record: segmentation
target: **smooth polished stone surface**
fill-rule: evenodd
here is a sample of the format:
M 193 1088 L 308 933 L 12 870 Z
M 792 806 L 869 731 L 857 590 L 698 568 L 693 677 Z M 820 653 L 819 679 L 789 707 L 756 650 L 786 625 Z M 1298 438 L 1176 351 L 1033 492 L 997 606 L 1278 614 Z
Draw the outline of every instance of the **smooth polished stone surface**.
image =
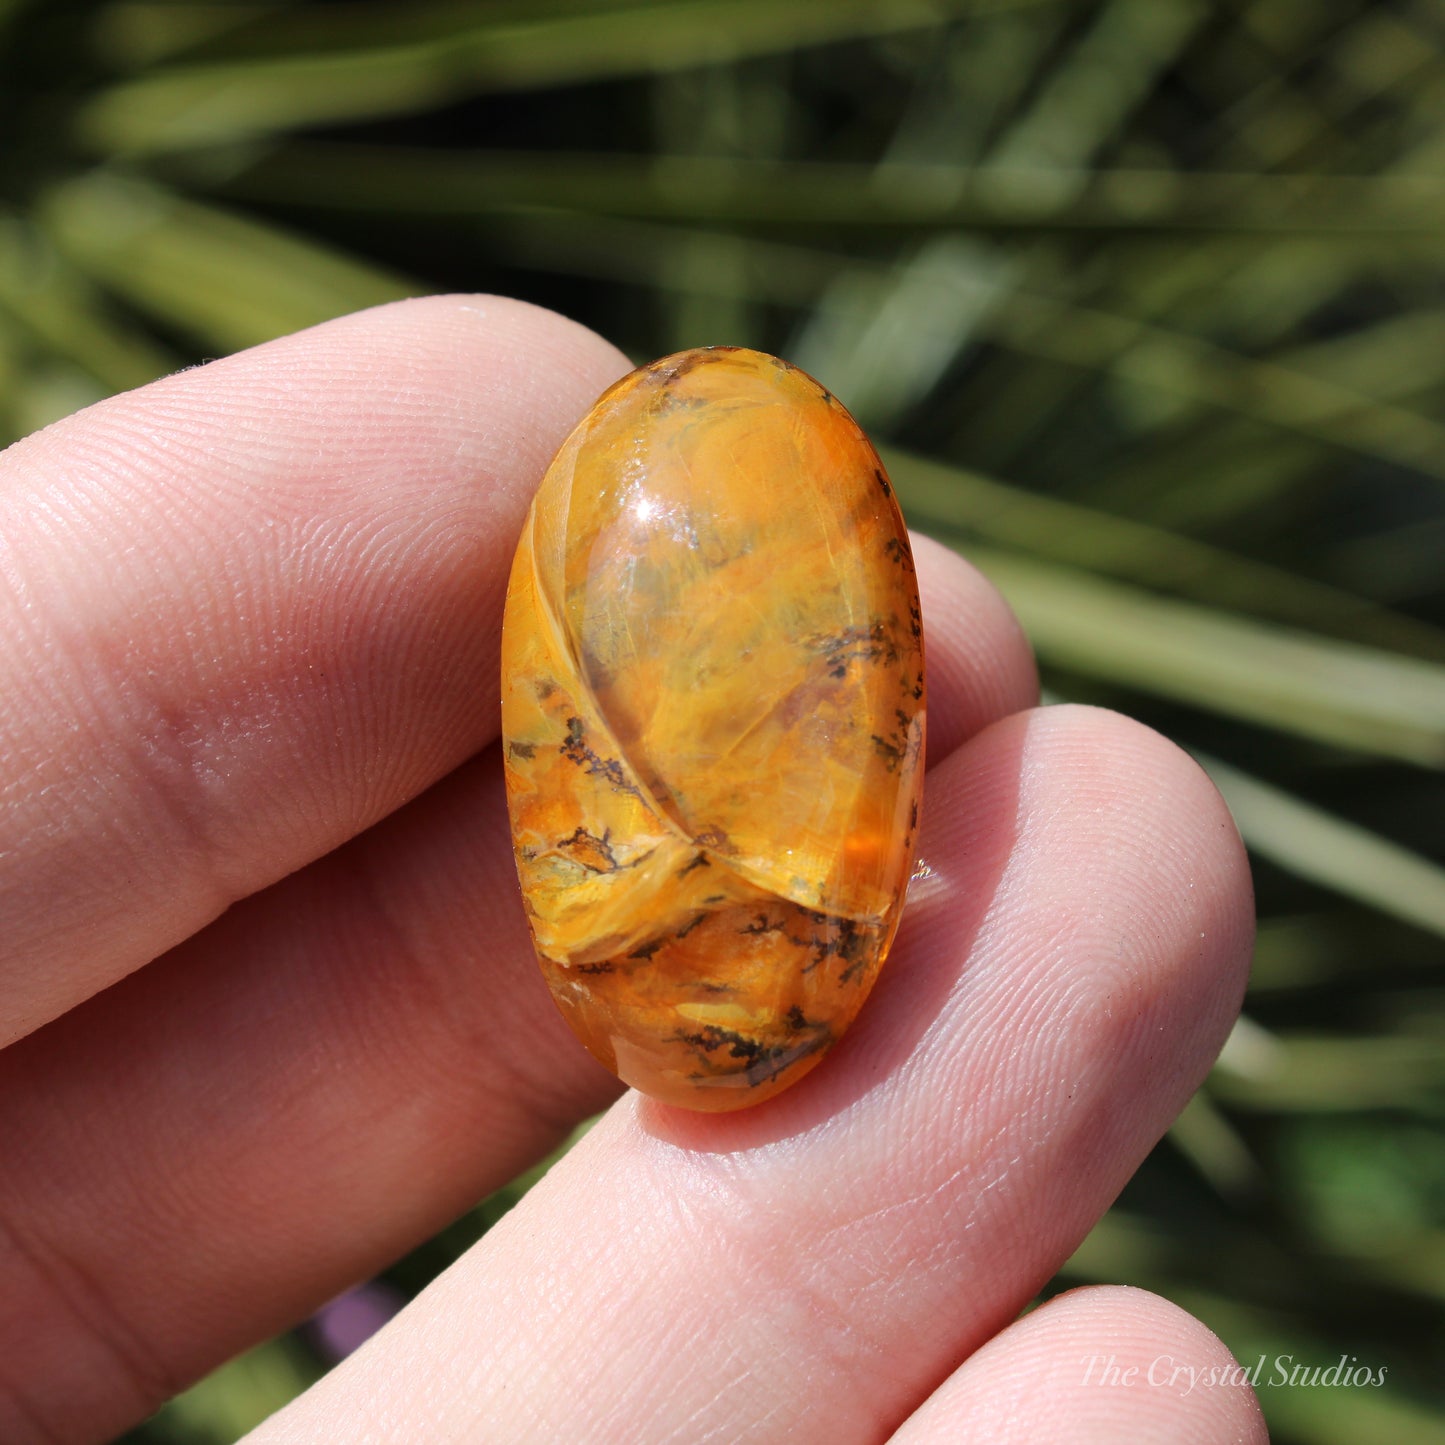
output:
M 532 505 L 511 574 L 503 641 L 503 729 L 509 809 L 523 894 L 542 968 L 563 1015 L 593 1055 L 642 1092 L 698 1110 L 738 1109 L 775 1093 L 810 1070 L 856 1015 L 890 947 L 912 863 L 922 780 L 924 693 L 921 616 L 908 535 L 877 455 L 847 411 L 815 380 L 771 356 L 730 347 L 683 352 L 638 370 L 607 391 L 558 452 Z

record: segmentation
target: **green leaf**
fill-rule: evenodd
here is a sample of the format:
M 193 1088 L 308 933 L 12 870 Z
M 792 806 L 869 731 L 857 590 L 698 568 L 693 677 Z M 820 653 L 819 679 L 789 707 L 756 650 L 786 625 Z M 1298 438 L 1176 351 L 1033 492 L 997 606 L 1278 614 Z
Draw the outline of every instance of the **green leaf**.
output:
M 1292 873 L 1445 938 L 1445 869 L 1401 846 L 1247 774 L 1217 758 L 1196 754 L 1225 798 L 1249 847 Z
M 1252 1040 L 1243 1066 L 1240 1051 L 1225 1050 L 1209 1079 L 1212 1096 L 1231 1107 L 1259 1111 L 1326 1113 L 1349 1110 L 1398 1109 L 1408 1104 L 1425 1105 L 1445 1086 L 1445 1040 L 1396 1034 L 1358 1035 L 1297 1033 L 1269 1035 L 1267 1042 Z
M 1087 368 L 1108 366 L 1115 375 L 1195 404 L 1219 407 L 1356 452 L 1412 468 L 1445 482 L 1445 426 L 1417 412 L 1371 398 L 1332 381 L 1267 360 L 1257 360 L 1211 342 L 1109 312 L 1042 295 L 1016 291 L 989 316 L 988 334 L 1029 353 Z
M 933 163 L 893 163 L 881 178 L 876 165 L 829 161 L 766 160 L 674 154 L 636 155 L 578 151 L 447 151 L 363 143 L 291 140 L 259 159 L 236 189 L 261 199 L 300 201 L 346 209 L 372 209 L 375 194 L 417 213 L 485 214 L 517 208 L 557 206 L 620 216 L 681 221 L 916 231 L 920 228 L 1115 232 L 1188 231 L 1229 238 L 1257 233 L 1336 238 L 1355 246 L 1365 238 L 1429 237 L 1445 220 L 1445 177 L 1264 175 L 1135 170 L 988 169 Z M 374 177 L 376 192 L 360 182 Z
M 219 352 L 244 347 L 365 307 L 416 294 L 417 284 L 280 229 L 181 198 L 154 185 L 97 172 L 52 189 L 43 198 L 37 213 L 57 248 L 75 267 L 167 325 L 175 325 Z
M 100 293 L 61 259 L 34 228 L 0 218 L 0 308 L 30 337 L 31 343 L 94 378 L 103 392 L 130 389 L 178 367 L 180 359 L 140 329 L 116 318 Z
M 942 25 L 955 16 L 1024 7 L 1044 0 L 829 0 L 829 4 L 781 4 L 776 0 L 653 0 L 625 6 L 582 6 L 561 14 L 478 23 L 476 9 L 457 5 L 416 7 L 406 22 L 373 9 L 372 40 L 344 14 L 317 35 L 320 49 L 290 53 L 283 34 L 275 57 L 177 68 L 121 82 L 88 104 L 79 117 L 80 134 L 90 143 L 111 154 L 201 145 L 259 135 L 298 126 L 411 112 L 479 93 L 547 87 L 735 61 L 742 57 Z
M 1436 768 L 1445 766 L 1445 667 L 1210 610 L 1023 557 L 974 548 L 966 553 L 1000 588 L 1017 613 L 1045 662 L 1115 683 L 1272 727 L 1295 735 Z
M 1170 1128 L 1169 1138 L 1222 1196 L 1233 1198 L 1251 1196 L 1262 1192 L 1266 1176 L 1246 1143 L 1230 1121 L 1212 1102 L 1204 1090 L 1196 1093 Z
M 1445 632 L 1352 594 L 1145 523 L 1080 504 L 1031 492 L 965 468 L 885 447 L 880 450 L 908 518 L 923 529 L 963 543 L 974 538 L 1181 595 L 1222 608 L 1238 610 L 1445 662 Z

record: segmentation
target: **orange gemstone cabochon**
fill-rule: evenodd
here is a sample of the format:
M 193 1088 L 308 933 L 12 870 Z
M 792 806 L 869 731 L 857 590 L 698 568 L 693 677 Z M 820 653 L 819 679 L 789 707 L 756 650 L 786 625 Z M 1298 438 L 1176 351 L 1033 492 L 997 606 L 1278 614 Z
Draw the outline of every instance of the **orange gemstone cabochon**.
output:
M 605 393 L 556 454 L 530 510 L 511 573 L 503 637 L 503 727 L 507 789 L 519 877 L 541 967 L 561 1012 L 589 1050 L 630 1085 L 693 1110 L 730 1110 L 760 1101 L 808 1073 L 854 1018 L 889 951 L 912 864 L 921 792 L 925 712 L 921 614 L 908 535 L 878 456 L 848 412 L 816 381 L 776 357 L 720 346 L 684 352 L 636 370 Z

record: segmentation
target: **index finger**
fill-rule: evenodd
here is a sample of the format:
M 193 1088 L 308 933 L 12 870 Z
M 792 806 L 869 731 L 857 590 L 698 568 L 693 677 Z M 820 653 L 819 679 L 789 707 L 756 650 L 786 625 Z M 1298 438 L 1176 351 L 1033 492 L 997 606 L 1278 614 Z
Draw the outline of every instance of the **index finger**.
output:
M 573 422 L 629 363 L 597 335 L 548 311 L 499 297 L 438 297 L 375 308 L 158 382 L 80 413 L 0 455 L 0 939 L 0 1046 L 44 1023 L 192 934 L 234 902 L 322 855 L 417 794 L 492 739 L 497 725 L 497 636 L 511 550 L 536 481 Z

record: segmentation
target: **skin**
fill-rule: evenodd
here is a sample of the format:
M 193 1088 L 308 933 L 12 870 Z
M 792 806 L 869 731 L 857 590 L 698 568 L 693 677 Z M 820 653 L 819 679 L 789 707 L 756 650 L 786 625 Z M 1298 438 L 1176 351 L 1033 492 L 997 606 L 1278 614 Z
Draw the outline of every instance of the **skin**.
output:
M 545 1151 L 620 1091 L 560 1023 L 532 959 L 510 857 L 496 744 L 498 633 L 507 566 L 531 492 L 564 434 L 627 363 L 599 338 L 552 314 L 501 298 L 451 297 L 381 307 L 176 376 L 82 412 L 0 455 L 0 1211 L 0 1440 L 103 1441 L 233 1352 L 287 1325 L 399 1254 Z M 1038 708 L 1029 648 L 1000 597 L 956 556 L 917 541 L 932 679 L 922 862 L 894 956 L 852 1033 L 796 1089 L 741 1115 L 697 1116 L 629 1094 L 503 1223 L 369 1344 L 252 1436 L 253 1442 L 507 1441 L 1264 1440 L 1249 1389 L 1086 1383 L 1087 1357 L 1223 1364 L 1228 1352 L 1198 1321 L 1138 1290 L 1080 1290 L 1010 1323 L 1098 1218 L 1206 1072 L 1238 1010 L 1253 930 L 1247 863 L 1226 809 L 1189 758 L 1140 725 L 1096 709 Z

